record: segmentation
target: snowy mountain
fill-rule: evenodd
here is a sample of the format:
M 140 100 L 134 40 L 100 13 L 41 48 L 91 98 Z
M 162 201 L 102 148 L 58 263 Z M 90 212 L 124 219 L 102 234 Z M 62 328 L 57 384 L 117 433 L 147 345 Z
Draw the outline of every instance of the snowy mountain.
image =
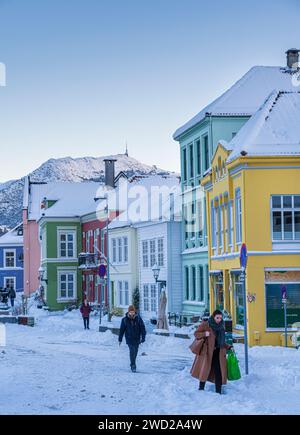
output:
M 90 180 L 104 182 L 104 159 L 109 158 L 113 158 L 117 160 L 115 164 L 115 173 L 116 175 L 121 171 L 125 172 L 128 176 L 146 174 L 170 174 L 171 172 L 160 169 L 155 166 L 151 166 L 144 164 L 133 158 L 124 154 L 119 154 L 110 156 L 96 157 L 91 157 L 73 158 L 69 157 L 57 159 L 50 159 L 44 163 L 38 168 L 29 174 L 31 181 L 45 182 L 62 181 L 81 182 Z M 11 180 L 5 183 L 0 184 L 0 225 L 4 225 L 11 228 L 18 224 L 22 219 L 22 205 L 23 195 L 24 177 L 18 180 Z

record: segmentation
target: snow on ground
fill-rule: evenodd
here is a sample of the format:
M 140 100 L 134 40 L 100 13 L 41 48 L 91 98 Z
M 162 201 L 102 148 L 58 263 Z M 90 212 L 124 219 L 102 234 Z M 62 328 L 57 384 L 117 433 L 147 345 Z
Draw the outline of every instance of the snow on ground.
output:
M 138 373 L 131 373 L 129 366 L 128 349 L 124 342 L 119 348 L 117 337 L 109 331 L 102 333 L 98 333 L 98 318 L 91 317 L 91 330 L 83 330 L 82 320 L 78 311 L 59 313 L 49 313 L 35 309 L 33 313 L 38 315 L 36 326 L 32 328 L 18 325 L 7 325 L 7 346 L 0 349 L 1 382 L 0 405 L 0 414 L 264 414 L 300 414 L 300 350 L 277 347 L 255 347 L 250 349 L 250 374 L 237 381 L 228 383 L 224 388 L 225 394 L 220 396 L 214 393 L 214 385 L 208 383 L 205 391 L 198 391 L 198 382 L 188 374 L 194 358 L 188 348 L 190 340 L 148 334 L 146 341 L 140 348 L 137 364 Z M 243 345 L 235 345 L 240 361 L 241 371 L 244 371 Z

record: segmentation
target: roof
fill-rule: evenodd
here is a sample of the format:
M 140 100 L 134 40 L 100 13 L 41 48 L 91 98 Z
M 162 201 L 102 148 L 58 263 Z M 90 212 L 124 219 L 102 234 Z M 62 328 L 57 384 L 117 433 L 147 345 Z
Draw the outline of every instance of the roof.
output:
M 219 97 L 203 109 L 195 116 L 181 127 L 175 131 L 173 138 L 176 139 L 181 135 L 193 127 L 201 121 L 208 115 L 217 116 L 251 116 L 256 112 L 263 102 L 272 91 L 278 89 L 289 91 L 295 91 L 295 86 L 292 81 L 292 76 L 296 71 L 292 71 L 288 68 L 267 66 L 254 66 L 239 80 L 231 87 Z
M 96 209 L 94 198 L 99 195 L 98 189 L 102 186 L 100 182 L 51 182 L 53 183 L 41 184 L 31 184 L 30 187 L 31 192 L 30 193 L 28 207 L 28 220 L 37 220 L 41 218 L 43 213 L 43 217 L 77 217 Z M 55 200 L 58 202 L 46 209 L 42 209 L 41 204 L 44 198 L 48 200 Z
M 273 91 L 263 104 L 239 131 L 235 137 L 230 141 L 229 146 L 233 149 L 226 162 L 230 162 L 241 156 L 241 151 L 245 151 L 248 156 L 300 156 L 300 92 L 295 92 Z
M 21 236 L 17 234 L 20 227 L 22 227 L 22 222 L 15 227 L 0 237 L 0 245 L 4 246 L 15 245 L 23 245 L 23 235 Z
M 124 196 L 121 185 L 119 195 L 121 197 L 128 197 L 127 206 L 123 207 L 123 212 L 118 215 L 109 225 L 109 229 L 121 228 L 142 222 L 146 222 L 157 216 L 158 220 L 161 214 L 166 215 L 166 196 L 173 192 L 176 196 L 180 190 L 180 182 L 179 177 L 172 175 L 152 175 L 142 178 L 135 178 L 130 182 L 124 182 L 123 189 L 132 189 L 129 195 L 124 190 Z M 156 197 L 156 189 L 161 189 L 162 194 L 159 198 L 159 204 L 157 208 L 157 201 L 154 206 L 153 201 Z M 162 191 L 166 188 L 165 192 Z

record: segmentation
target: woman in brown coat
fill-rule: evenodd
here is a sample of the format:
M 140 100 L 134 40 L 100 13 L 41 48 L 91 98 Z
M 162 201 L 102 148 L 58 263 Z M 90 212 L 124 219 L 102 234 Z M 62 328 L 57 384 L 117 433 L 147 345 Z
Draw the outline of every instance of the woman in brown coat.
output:
M 217 393 L 221 394 L 221 389 L 222 385 L 227 383 L 226 350 L 231 348 L 232 346 L 225 344 L 225 330 L 222 312 L 219 310 L 215 310 L 208 320 L 201 323 L 194 334 L 196 338 L 205 340 L 199 355 L 196 355 L 191 371 L 191 375 L 200 380 L 199 389 L 203 391 L 207 380 L 211 382 L 215 383 L 215 388 Z

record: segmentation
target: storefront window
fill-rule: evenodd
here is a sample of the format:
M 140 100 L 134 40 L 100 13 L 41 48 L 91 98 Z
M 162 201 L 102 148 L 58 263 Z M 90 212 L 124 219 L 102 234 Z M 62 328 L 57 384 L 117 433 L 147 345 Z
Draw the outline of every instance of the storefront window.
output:
M 240 279 L 240 274 L 233 274 L 234 297 L 235 307 L 235 319 L 236 325 L 244 326 L 244 307 L 243 292 L 243 288 L 242 284 L 239 279 Z
M 216 309 L 218 309 L 222 311 L 224 308 L 224 295 L 223 278 L 223 274 L 221 273 L 215 276 L 215 305 Z
M 300 322 L 300 271 L 272 271 L 265 273 L 266 308 L 267 324 L 267 328 L 284 328 L 284 313 L 282 301 L 282 291 L 283 285 L 286 289 L 287 295 L 287 321 L 288 327 L 292 327 L 293 323 Z

